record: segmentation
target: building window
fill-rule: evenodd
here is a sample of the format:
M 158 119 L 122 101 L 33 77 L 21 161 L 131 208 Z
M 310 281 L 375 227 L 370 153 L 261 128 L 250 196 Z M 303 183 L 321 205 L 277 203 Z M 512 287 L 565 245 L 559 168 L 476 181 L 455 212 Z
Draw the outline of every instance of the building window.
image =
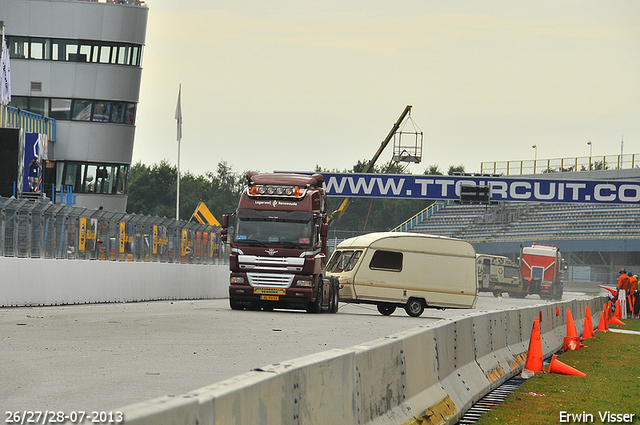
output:
M 68 99 L 16 96 L 12 96 L 12 100 L 9 105 L 21 109 L 62 121 L 66 120 L 85 121 L 125 124 L 133 125 L 135 121 L 135 104 L 126 102 L 115 102 L 103 100 Z
M 93 121 L 102 122 L 108 122 L 110 115 L 110 102 L 100 101 L 96 101 L 94 109 Z
M 113 64 L 139 67 L 141 63 L 142 45 L 127 43 L 118 43 L 89 40 L 52 39 L 39 37 L 6 36 L 9 41 L 11 58 L 20 59 L 46 60 Z
M 111 102 L 111 117 L 110 121 L 116 123 L 122 123 L 124 122 L 124 118 L 125 104 L 122 102 Z
M 40 115 L 44 116 L 48 115 L 49 99 L 47 98 L 38 98 L 34 97 L 30 99 L 29 107 L 29 111 Z
M 57 99 L 53 98 L 55 99 L 51 99 L 51 109 L 49 113 L 50 117 L 57 120 L 69 120 L 71 112 L 71 106 L 72 102 L 71 99 Z
M 87 163 L 64 161 L 57 161 L 56 166 L 58 167 L 56 175 L 57 177 L 56 186 L 61 186 L 70 187 L 74 193 L 87 193 L 121 195 L 125 193 L 129 169 L 129 165 L 121 164 Z
M 72 120 L 85 121 L 90 121 L 91 119 L 92 108 L 93 102 L 89 100 L 73 100 L 73 109 Z
M 10 58 L 24 59 L 29 57 L 29 42 L 28 37 L 7 37 L 10 48 Z

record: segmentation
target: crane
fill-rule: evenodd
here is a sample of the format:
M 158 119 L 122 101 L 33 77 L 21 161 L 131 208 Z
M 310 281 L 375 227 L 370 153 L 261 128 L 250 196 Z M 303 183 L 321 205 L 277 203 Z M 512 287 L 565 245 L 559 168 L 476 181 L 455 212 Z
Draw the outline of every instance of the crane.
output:
M 407 105 L 402 113 L 386 137 L 381 143 L 378 149 L 363 171 L 363 173 L 369 173 L 373 171 L 376 162 L 386 147 L 393 138 L 396 133 L 405 119 L 410 113 L 412 105 Z M 345 198 L 337 209 L 330 214 L 328 218 L 328 223 L 330 226 L 331 223 L 340 219 L 351 202 L 351 198 Z M 412 157 L 412 161 L 416 163 L 415 157 Z M 400 160 L 393 159 L 396 163 Z

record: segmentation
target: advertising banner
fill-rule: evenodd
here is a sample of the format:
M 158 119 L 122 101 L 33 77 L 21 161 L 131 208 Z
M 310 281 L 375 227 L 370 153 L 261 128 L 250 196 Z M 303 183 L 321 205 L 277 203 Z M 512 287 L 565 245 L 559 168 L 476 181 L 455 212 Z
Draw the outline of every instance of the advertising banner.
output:
M 323 173 L 325 180 L 325 188 L 328 196 L 337 197 L 400 198 L 439 200 L 459 200 L 462 186 L 490 187 L 490 200 L 494 202 L 509 201 L 579 203 L 612 204 L 640 204 L 640 181 L 624 180 L 578 180 L 555 178 L 510 177 L 506 176 L 493 177 L 417 175 L 363 174 L 343 174 Z
M 87 229 L 88 223 L 88 218 L 84 217 L 80 217 L 79 222 L 80 229 L 79 236 L 79 248 L 78 246 L 79 251 L 85 251 L 86 247 L 87 237 L 88 227 Z
M 43 173 L 42 172 L 43 160 L 48 159 L 48 140 L 46 134 L 30 133 L 25 133 L 24 164 L 25 168 L 23 173 L 22 192 L 40 193 L 41 189 Z

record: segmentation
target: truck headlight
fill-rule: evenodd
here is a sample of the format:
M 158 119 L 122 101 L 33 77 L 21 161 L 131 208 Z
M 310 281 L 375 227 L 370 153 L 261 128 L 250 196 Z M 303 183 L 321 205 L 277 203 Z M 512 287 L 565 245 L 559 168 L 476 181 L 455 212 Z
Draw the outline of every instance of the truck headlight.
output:
M 243 277 L 231 277 L 230 282 L 230 283 L 235 284 L 244 284 L 245 281 Z
M 298 286 L 302 286 L 309 287 L 313 286 L 313 282 L 309 280 L 298 280 L 297 283 Z

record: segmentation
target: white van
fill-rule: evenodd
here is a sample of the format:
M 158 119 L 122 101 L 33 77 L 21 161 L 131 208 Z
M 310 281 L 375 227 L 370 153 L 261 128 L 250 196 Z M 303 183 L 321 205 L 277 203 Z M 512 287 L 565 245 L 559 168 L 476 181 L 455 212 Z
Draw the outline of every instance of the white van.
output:
M 339 298 L 342 302 L 375 304 L 382 315 L 391 315 L 397 307 L 403 307 L 409 316 L 419 317 L 427 307 L 443 308 L 475 308 L 478 294 L 475 260 L 476 256 L 473 246 L 469 243 L 458 239 L 422 234 L 395 232 L 381 232 L 368 234 L 348 239 L 340 243 L 331 257 L 327 266 L 327 277 L 338 278 L 340 285 Z

